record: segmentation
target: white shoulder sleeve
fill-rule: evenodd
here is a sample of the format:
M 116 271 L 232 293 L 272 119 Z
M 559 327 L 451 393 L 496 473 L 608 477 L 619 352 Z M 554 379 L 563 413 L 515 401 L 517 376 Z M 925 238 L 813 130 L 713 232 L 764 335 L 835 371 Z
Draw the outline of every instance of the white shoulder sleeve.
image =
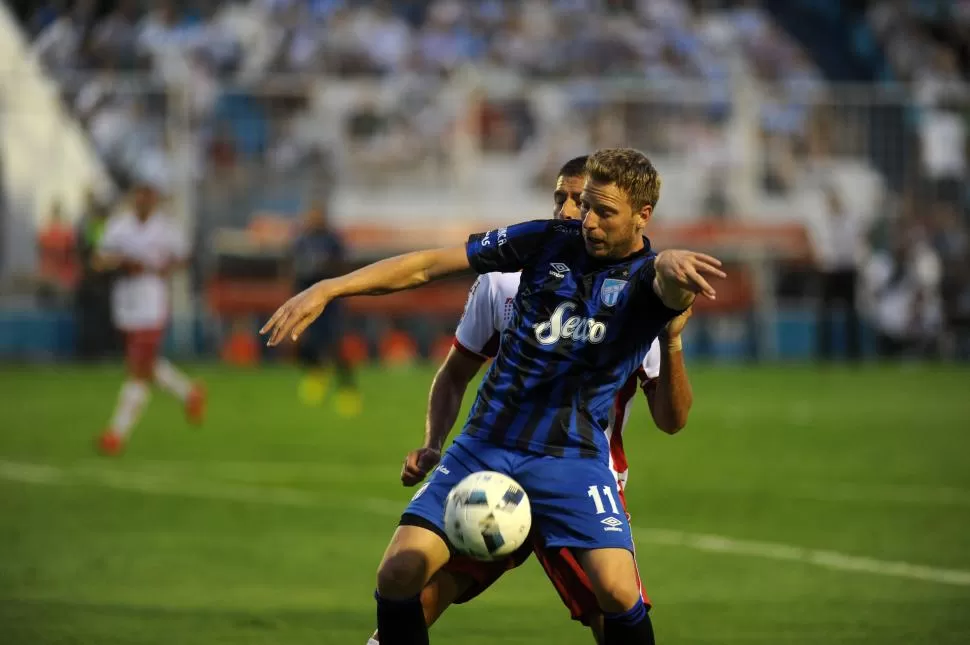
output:
M 660 367 L 660 349 L 658 340 L 655 338 L 642 362 L 642 368 L 645 373 L 645 377 L 648 381 L 659 377 Z
M 492 291 L 492 281 L 489 274 L 483 274 L 478 277 L 470 290 L 464 312 L 455 332 L 456 341 L 460 348 L 484 358 L 491 357 L 489 344 L 497 333 L 494 324 L 494 315 Z

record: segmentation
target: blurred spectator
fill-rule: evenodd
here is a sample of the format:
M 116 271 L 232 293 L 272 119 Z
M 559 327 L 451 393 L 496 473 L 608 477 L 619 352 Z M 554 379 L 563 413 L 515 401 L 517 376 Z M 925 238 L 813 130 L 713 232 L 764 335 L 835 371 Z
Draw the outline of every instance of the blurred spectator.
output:
M 104 232 L 110 210 L 102 203 L 94 192 L 89 189 L 83 214 L 77 226 L 77 251 L 80 273 L 76 296 L 76 319 L 78 327 L 77 347 L 78 355 L 82 360 L 96 360 L 114 353 L 117 348 L 117 334 L 111 317 L 111 288 L 112 276 L 107 273 L 95 271 L 92 262 Z
M 965 91 L 960 79 L 954 53 L 946 48 L 938 48 L 932 63 L 917 82 L 916 99 L 921 108 L 919 132 L 922 168 L 922 174 L 926 185 L 924 191 L 927 197 L 933 199 L 942 199 L 956 203 L 962 201 L 967 177 L 966 145 L 967 141 L 967 127 L 963 117 L 954 107 L 954 103 Z
M 883 357 L 923 357 L 937 355 L 939 341 L 943 327 L 943 311 L 941 293 L 942 266 L 939 257 L 930 244 L 921 224 L 906 222 L 895 233 L 890 249 L 874 253 L 866 267 L 864 277 L 864 297 L 869 315 L 877 332 L 878 350 Z
M 70 14 L 61 14 L 52 22 L 40 32 L 33 46 L 38 59 L 48 68 L 57 71 L 73 68 L 77 62 L 81 46 L 81 27 L 76 21 L 75 17 Z
M 75 254 L 75 239 L 74 232 L 64 217 L 60 201 L 53 201 L 47 219 L 38 236 L 38 254 L 39 278 L 42 288 L 42 294 L 48 296 L 57 296 L 69 292 L 74 286 L 77 276 L 77 264 Z
M 138 60 L 137 41 L 138 36 L 137 21 L 137 5 L 135 0 L 120 0 L 112 11 L 94 27 L 90 39 L 90 53 L 93 64 L 99 67 L 116 68 L 133 68 Z
M 817 350 L 819 359 L 831 359 L 834 355 L 833 330 L 835 323 L 832 315 L 835 308 L 841 308 L 844 315 L 843 328 L 845 332 L 847 355 L 851 360 L 857 360 L 861 357 L 860 320 L 857 309 L 856 294 L 859 262 L 862 254 L 865 235 L 862 220 L 848 211 L 837 190 L 831 186 L 823 188 L 824 196 L 824 211 L 816 226 L 812 228 L 815 237 L 814 245 L 819 273 L 820 293 L 817 317 Z
M 951 203 L 941 202 L 936 205 L 929 222 L 932 244 L 940 259 L 942 267 L 941 291 L 945 325 L 943 342 L 944 356 L 970 358 L 970 235 L 958 209 Z

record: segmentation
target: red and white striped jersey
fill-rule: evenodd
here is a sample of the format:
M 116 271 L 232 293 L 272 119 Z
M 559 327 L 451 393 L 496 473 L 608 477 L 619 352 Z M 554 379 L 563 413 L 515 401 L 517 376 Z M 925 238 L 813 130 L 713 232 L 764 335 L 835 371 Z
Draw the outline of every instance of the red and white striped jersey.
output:
M 502 332 L 509 323 L 520 281 L 520 273 L 487 273 L 479 276 L 471 288 L 464 312 L 455 333 L 454 346 L 462 354 L 484 361 L 494 357 L 497 353 Z M 655 339 L 636 373 L 632 374 L 620 389 L 614 402 L 607 431 L 610 447 L 610 466 L 616 477 L 622 495 L 628 480 L 628 465 L 622 442 L 622 433 L 632 409 L 632 404 L 639 387 L 650 389 L 659 375 L 660 359 L 659 343 Z

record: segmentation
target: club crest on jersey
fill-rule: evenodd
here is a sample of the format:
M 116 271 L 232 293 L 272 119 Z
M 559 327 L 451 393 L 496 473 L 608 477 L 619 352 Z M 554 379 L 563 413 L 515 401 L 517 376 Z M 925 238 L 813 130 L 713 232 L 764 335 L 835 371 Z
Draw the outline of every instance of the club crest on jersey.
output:
M 615 305 L 619 298 L 620 294 L 627 284 L 626 280 L 607 278 L 604 281 L 600 291 L 601 300 L 604 305 L 611 307 Z

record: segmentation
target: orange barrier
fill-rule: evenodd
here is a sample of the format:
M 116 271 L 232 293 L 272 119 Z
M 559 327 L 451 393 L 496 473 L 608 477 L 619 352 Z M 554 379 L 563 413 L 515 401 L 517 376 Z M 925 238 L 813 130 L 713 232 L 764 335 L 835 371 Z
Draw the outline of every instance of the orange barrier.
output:
M 242 367 L 256 365 L 259 361 L 259 344 L 256 336 L 250 330 L 237 330 L 232 332 L 223 347 L 221 356 L 222 360 L 228 364 Z
M 381 340 L 379 346 L 379 356 L 382 363 L 389 365 L 407 365 L 413 363 L 419 356 L 417 345 L 410 335 L 403 331 L 397 330 L 392 330 L 385 335 Z
M 356 332 L 348 332 L 343 337 L 341 341 L 340 350 L 342 356 L 346 361 L 352 365 L 358 365 L 365 362 L 370 358 L 368 345 L 366 339 L 360 334 Z
M 429 354 L 429 358 L 436 363 L 442 362 L 446 358 L 452 347 L 453 341 L 453 337 L 450 335 L 441 335 L 433 341 Z

